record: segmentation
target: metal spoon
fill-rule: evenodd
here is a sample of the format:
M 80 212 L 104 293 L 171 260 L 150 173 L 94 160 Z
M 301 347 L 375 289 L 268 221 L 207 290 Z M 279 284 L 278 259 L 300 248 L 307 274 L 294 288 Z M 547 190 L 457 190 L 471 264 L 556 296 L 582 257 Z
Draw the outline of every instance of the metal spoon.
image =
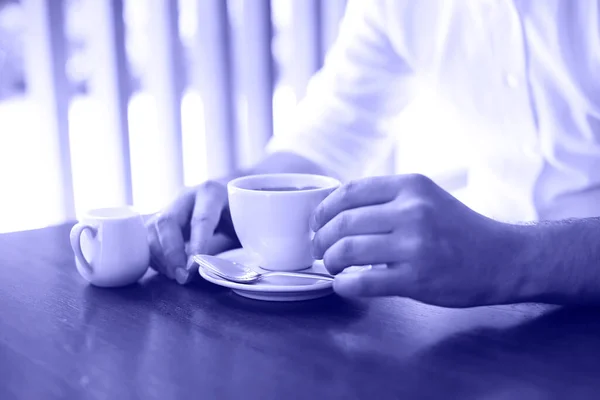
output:
M 248 267 L 238 263 L 212 256 L 206 255 L 196 255 L 192 257 L 195 262 L 202 267 L 221 278 L 238 283 L 252 283 L 260 280 L 265 277 L 272 276 L 281 276 L 305 278 L 316 280 L 325 280 L 332 281 L 334 277 L 327 274 L 308 272 L 271 271 L 263 273 L 259 273 Z

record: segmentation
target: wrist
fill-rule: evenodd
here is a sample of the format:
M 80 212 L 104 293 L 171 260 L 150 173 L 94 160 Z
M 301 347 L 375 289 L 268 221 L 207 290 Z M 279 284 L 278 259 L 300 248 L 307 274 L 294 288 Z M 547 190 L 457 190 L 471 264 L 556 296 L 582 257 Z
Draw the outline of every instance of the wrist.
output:
M 539 302 L 564 305 L 597 304 L 600 300 L 600 271 L 598 264 L 600 257 L 599 247 L 600 239 L 600 225 L 597 221 L 581 220 L 542 222 L 535 224 L 518 226 L 518 231 L 522 241 L 522 246 L 517 259 L 516 266 L 521 272 L 521 279 L 518 289 L 518 296 L 522 302 Z
M 489 231 L 492 232 L 484 260 L 492 265 L 495 287 L 490 290 L 490 298 L 486 301 L 491 304 L 504 304 L 530 302 L 546 290 L 536 275 L 534 260 L 536 259 L 536 252 L 535 239 L 526 226 L 516 225 L 494 221 L 492 225 L 494 228 Z
M 512 225 L 511 228 L 514 247 L 514 252 L 509 261 L 511 270 L 515 278 L 512 295 L 513 295 L 515 302 L 539 302 L 543 299 L 550 296 L 553 291 L 554 284 L 550 281 L 555 278 L 549 272 L 552 268 L 546 264 L 542 265 L 543 249 L 542 238 L 537 226 L 533 225 Z

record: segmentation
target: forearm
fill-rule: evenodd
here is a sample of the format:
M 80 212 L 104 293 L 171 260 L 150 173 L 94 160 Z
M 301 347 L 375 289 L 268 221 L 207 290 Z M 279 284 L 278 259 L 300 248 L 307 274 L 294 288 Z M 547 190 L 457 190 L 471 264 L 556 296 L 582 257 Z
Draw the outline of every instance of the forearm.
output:
M 552 222 L 545 222 L 519 227 L 523 240 L 523 249 L 517 257 L 518 268 L 526 272 L 526 278 L 521 281 L 520 294 L 521 300 L 571 305 L 600 304 L 600 217 L 583 219 Z

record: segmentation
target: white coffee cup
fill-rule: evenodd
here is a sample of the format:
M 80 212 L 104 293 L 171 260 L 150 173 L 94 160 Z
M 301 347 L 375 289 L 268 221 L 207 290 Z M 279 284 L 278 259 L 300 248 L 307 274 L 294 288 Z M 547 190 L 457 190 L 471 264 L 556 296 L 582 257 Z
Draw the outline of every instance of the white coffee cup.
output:
M 243 247 L 255 255 L 261 262 L 261 267 L 270 270 L 289 271 L 305 269 L 311 266 L 314 260 L 311 255 L 311 241 L 314 234 L 310 228 L 310 217 L 318 205 L 334 190 L 340 185 L 339 181 L 330 177 L 307 174 L 265 174 L 248 176 L 235 179 L 228 183 L 229 206 L 235 231 Z
M 147 270 L 150 262 L 150 253 L 145 226 L 141 215 L 128 207 L 116 207 L 91 210 L 84 215 L 80 222 L 73 227 L 70 234 L 71 246 L 75 255 L 75 260 L 77 268 L 82 277 L 94 285 L 104 287 L 113 287 L 129 285 L 139 280 Z

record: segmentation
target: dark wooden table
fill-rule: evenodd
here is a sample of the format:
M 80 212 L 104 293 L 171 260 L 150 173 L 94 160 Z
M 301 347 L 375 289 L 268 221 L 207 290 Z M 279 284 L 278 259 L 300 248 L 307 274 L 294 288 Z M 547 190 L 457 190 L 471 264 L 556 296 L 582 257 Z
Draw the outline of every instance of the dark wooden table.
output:
M 301 303 L 268 303 L 241 298 L 228 290 L 203 282 L 183 287 L 151 272 L 136 285 L 120 289 L 102 289 L 89 286 L 76 272 L 68 242 L 69 225 L 0 236 L 0 399 L 209 399 L 394 399 L 600 399 L 600 309 L 570 309 L 530 304 L 457 310 L 441 309 L 398 298 L 346 301 L 334 296 Z

